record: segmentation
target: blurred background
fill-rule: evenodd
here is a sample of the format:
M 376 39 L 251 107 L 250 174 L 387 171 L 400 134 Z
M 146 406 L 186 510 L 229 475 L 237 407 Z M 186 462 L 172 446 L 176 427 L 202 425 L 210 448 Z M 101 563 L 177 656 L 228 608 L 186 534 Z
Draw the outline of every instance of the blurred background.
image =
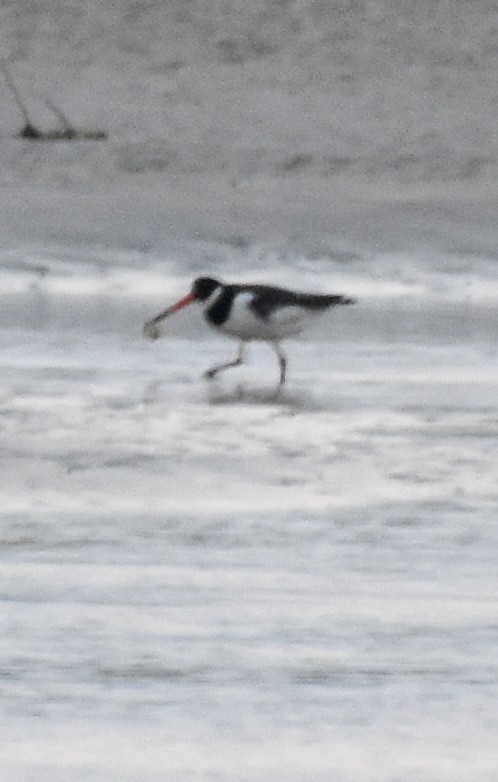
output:
M 326 178 L 340 174 L 403 183 L 495 180 L 497 151 L 496 122 L 498 51 L 498 10 L 494 2 L 457 0 L 349 0 L 255 0 L 251 3 L 222 0 L 205 3 L 188 0 L 161 2 L 122 0 L 113 3 L 21 0 L 1 4 L 1 55 L 7 61 L 33 115 L 43 128 L 55 123 L 43 100 L 50 97 L 78 126 L 104 127 L 109 133 L 109 143 L 76 150 L 70 146 L 25 146 L 23 155 L 12 139 L 21 124 L 17 109 L 2 83 L 2 185 L 47 182 L 68 186 L 96 181 L 108 184 L 125 175 L 162 175 L 164 179 L 200 171 L 229 174 L 237 184 L 257 175 L 286 176 L 307 172 Z
M 69 191 L 112 186 L 115 200 L 125 190 L 142 186 L 163 198 L 162 207 L 181 213 L 180 231 L 208 230 L 213 211 L 232 224 L 235 233 L 247 233 L 252 226 L 250 213 L 257 214 L 261 231 L 267 209 L 293 212 L 288 223 L 283 215 L 274 215 L 277 237 L 287 240 L 297 233 L 320 229 L 332 234 L 341 229 L 331 213 L 347 199 L 371 204 L 381 199 L 395 203 L 412 237 L 423 240 L 422 217 L 436 234 L 444 230 L 445 214 L 439 206 L 436 224 L 430 208 L 434 198 L 496 199 L 497 133 L 498 10 L 494 2 L 457 0 L 347 0 L 255 0 L 251 3 L 223 0 L 204 3 L 193 0 L 88 2 L 18 0 L 0 7 L 0 51 L 37 125 L 47 132 L 60 124 L 45 101 L 50 100 L 80 129 L 102 129 L 108 133 L 108 141 L 38 144 L 15 138 L 24 121 L 4 79 L 0 79 L 1 120 L 0 183 L 4 190 L 27 185 Z M 395 233 L 386 213 L 386 227 L 369 225 L 367 240 L 383 243 L 382 235 Z M 153 215 L 146 226 L 150 243 L 161 237 L 160 215 Z M 189 224 L 193 211 L 198 212 L 199 226 Z M 446 217 L 450 225 L 455 214 L 448 207 Z M 346 218 L 345 233 L 354 233 Z

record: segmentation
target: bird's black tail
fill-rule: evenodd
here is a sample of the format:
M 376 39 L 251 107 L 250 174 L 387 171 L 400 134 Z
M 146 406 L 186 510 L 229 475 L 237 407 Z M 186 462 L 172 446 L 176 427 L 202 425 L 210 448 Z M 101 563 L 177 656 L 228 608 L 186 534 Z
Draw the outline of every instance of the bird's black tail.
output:
M 338 294 L 336 295 L 324 296 L 323 298 L 325 301 L 325 306 L 352 305 L 356 303 L 356 299 L 344 295 Z
M 355 299 L 341 294 L 330 295 L 324 294 L 315 294 L 293 293 L 289 295 L 289 300 L 285 303 L 291 305 L 293 304 L 318 311 L 326 309 L 333 306 L 344 305 L 350 305 L 355 303 Z

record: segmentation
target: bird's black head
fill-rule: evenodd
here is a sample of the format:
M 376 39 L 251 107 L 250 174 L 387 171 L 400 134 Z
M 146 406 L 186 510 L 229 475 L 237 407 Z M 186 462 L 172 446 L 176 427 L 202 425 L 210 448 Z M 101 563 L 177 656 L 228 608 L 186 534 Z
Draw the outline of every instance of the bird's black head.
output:
M 205 277 L 198 277 L 193 283 L 191 291 L 192 294 L 195 299 L 202 302 L 207 300 L 218 287 L 220 287 L 221 283 L 213 278 Z

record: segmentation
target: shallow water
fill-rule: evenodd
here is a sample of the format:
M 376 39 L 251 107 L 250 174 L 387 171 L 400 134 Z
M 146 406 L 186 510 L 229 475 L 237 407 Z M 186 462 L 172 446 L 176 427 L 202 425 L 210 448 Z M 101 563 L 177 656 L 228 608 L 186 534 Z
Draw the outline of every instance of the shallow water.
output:
M 150 345 L 139 338 L 141 321 L 106 329 L 81 297 L 65 303 L 76 312 L 77 329 L 62 329 L 45 291 L 50 317 L 44 329 L 7 323 L 0 336 L 2 450 L 0 596 L 1 769 L 12 780 L 300 780 L 490 780 L 496 769 L 497 626 L 496 509 L 498 363 L 494 343 L 469 337 L 465 340 L 330 339 L 330 322 L 307 340 L 289 345 L 289 384 L 280 396 L 273 394 L 278 373 L 272 353 L 254 345 L 249 364 L 210 384 L 200 379 L 201 372 L 233 349 L 229 343 L 210 336 L 199 340 L 200 322 L 184 321 L 185 333 Z M 137 308 L 153 309 L 153 294 Z M 110 311 L 121 307 L 117 290 Z

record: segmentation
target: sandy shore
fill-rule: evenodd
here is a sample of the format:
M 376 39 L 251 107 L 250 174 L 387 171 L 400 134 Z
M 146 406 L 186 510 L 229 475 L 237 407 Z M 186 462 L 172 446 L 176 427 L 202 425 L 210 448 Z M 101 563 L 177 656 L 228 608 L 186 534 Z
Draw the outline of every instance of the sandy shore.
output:
M 481 254 L 494 257 L 497 245 L 498 186 L 483 181 L 401 185 L 393 182 L 334 177 L 324 178 L 315 176 L 261 177 L 236 182 L 228 175 L 211 173 L 179 176 L 133 177 L 116 187 L 91 186 L 87 188 L 21 187 L 0 191 L 0 230 L 4 245 L 37 242 L 101 245 L 108 247 L 155 250 L 193 240 L 221 242 L 240 246 L 246 243 L 261 243 L 300 250 L 309 254 L 334 253 L 431 250 L 461 254 Z

